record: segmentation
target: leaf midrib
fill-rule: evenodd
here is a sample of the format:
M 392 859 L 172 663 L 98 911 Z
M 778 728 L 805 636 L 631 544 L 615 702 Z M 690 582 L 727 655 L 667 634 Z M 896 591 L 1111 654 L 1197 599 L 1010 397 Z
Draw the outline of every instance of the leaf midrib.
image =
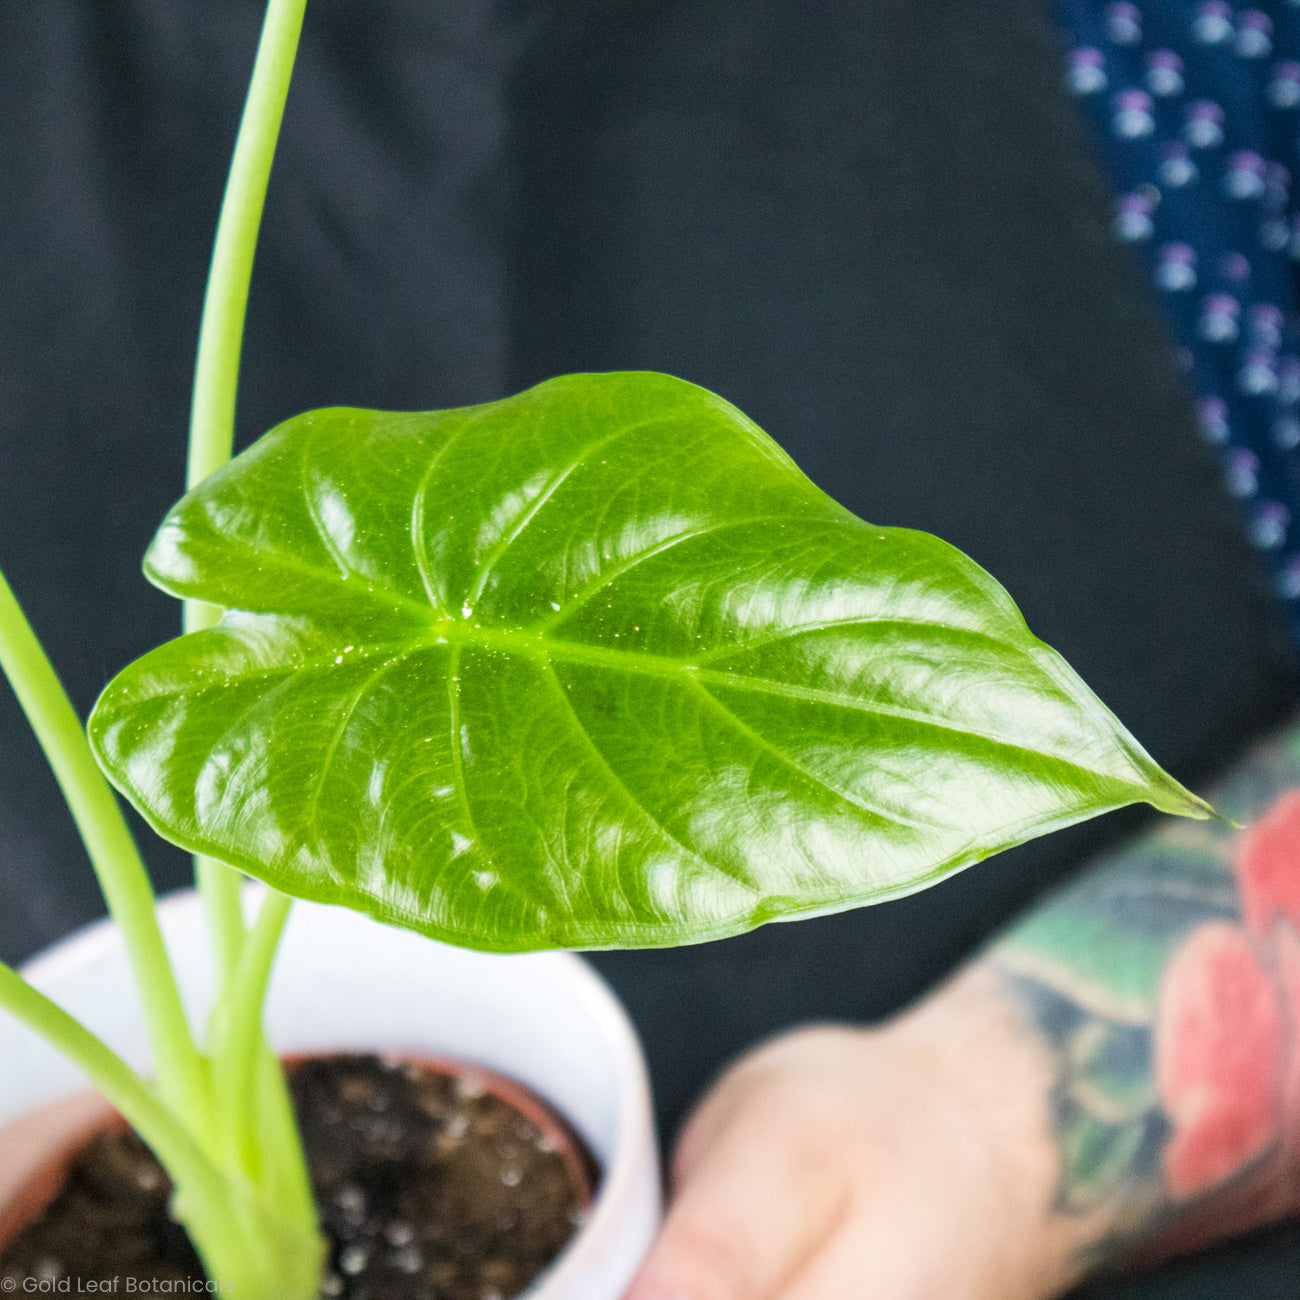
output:
M 761 694 L 894 719 L 999 747 L 1095 777 L 1121 779 L 1072 760 L 997 735 L 965 727 L 901 705 L 856 699 L 828 690 L 701 666 L 692 660 L 592 644 L 545 638 L 527 630 L 494 629 L 467 624 L 467 620 L 443 619 L 434 621 L 426 635 L 372 646 L 360 645 L 341 664 L 333 657 L 315 661 L 310 660 L 238 673 L 237 680 L 271 679 L 288 673 L 325 672 L 344 666 L 354 667 L 374 657 L 392 658 L 395 652 L 404 657 L 423 648 L 444 647 L 458 658 L 464 650 L 518 656 L 546 668 L 557 662 L 672 680 L 687 679 L 696 683 Z M 187 681 L 184 692 L 191 698 L 227 689 L 229 680 L 197 688 Z M 1140 776 L 1129 777 L 1130 784 L 1140 784 Z M 901 621 L 883 618 L 881 625 Z

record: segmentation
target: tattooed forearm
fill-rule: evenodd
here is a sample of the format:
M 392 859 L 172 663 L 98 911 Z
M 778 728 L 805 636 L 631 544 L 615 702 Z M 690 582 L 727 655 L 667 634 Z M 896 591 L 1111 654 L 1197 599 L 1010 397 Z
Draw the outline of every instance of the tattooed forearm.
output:
M 1214 823 L 1172 824 L 1126 849 L 1002 936 L 987 956 L 1057 1062 L 1050 1119 L 1060 1165 L 1056 1213 L 1096 1218 L 1099 1254 L 1154 1241 L 1163 1250 L 1187 1248 L 1300 1207 L 1300 741 L 1300 730 L 1256 753 L 1213 802 L 1244 829 Z

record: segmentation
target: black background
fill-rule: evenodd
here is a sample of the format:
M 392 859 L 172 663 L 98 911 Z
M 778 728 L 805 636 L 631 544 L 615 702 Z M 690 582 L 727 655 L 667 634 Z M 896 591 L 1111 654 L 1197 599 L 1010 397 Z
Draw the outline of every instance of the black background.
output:
M 1032 0 L 875 0 L 870 4 L 760 0 L 312 0 L 272 186 L 252 294 L 239 414 L 240 444 L 295 411 L 335 403 L 414 410 L 490 400 L 563 370 L 662 368 L 721 392 L 769 430 L 825 490 L 872 522 L 928 528 L 963 548 L 1008 586 L 1035 632 L 1059 648 L 1151 751 L 1182 780 L 1202 783 L 1292 709 L 1297 685 L 1273 607 L 1210 452 L 1198 440 L 1162 327 L 1128 254 L 1111 239 L 1109 201 L 1081 124 L 1061 89 L 1055 36 Z M 0 8 L 0 561 L 83 712 L 116 669 L 175 631 L 179 611 L 139 577 L 139 555 L 182 483 L 188 387 L 210 240 L 261 14 L 256 0 L 8 0 Z M 920 994 L 1010 914 L 1144 818 L 1132 810 L 1034 843 L 903 902 L 679 951 L 601 955 L 596 962 L 623 995 L 644 1035 L 666 1132 L 725 1060 L 766 1033 L 807 1018 L 884 1016 Z M 0 957 L 19 960 L 102 911 L 88 866 L 13 699 L 0 694 Z M 1148 1279 L 1095 1287 L 1096 1297 L 1294 1296 L 1300 1274 L 1297 1234 L 1287 1228 Z M 188 862 L 141 832 L 159 884 L 185 884 Z

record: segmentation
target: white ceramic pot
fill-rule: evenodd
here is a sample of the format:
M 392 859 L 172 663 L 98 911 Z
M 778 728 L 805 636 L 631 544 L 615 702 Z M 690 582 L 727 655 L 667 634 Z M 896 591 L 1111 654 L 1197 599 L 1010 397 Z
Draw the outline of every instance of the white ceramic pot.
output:
M 374 922 L 345 909 L 298 902 L 293 906 L 273 975 L 265 1014 L 269 1039 L 280 1054 L 357 1051 L 456 1057 L 517 1079 L 549 1101 L 585 1137 L 603 1170 L 599 1192 L 584 1227 L 528 1294 L 529 1300 L 619 1300 L 655 1232 L 660 1206 L 658 1167 L 646 1070 L 633 1029 L 611 991 L 586 963 L 569 953 L 494 956 L 451 947 Z M 85 1097 L 86 1078 L 36 1036 L 0 1011 L 0 1207 L 44 1151 L 79 1131 L 103 1104 Z M 24 967 L 24 974 L 142 1071 L 149 1068 L 148 1048 L 119 933 L 107 920 L 90 926 L 49 949 Z M 203 1025 L 213 995 L 209 946 L 198 896 L 189 891 L 169 896 L 158 906 L 162 929 L 193 1024 Z

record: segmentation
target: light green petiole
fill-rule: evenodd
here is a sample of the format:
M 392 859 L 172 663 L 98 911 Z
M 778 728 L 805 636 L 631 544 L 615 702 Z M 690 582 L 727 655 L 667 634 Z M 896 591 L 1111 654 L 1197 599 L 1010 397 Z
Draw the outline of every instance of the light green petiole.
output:
M 229 1167 L 242 1169 L 278 1206 L 290 1246 L 318 1242 L 316 1212 L 303 1152 L 281 1069 L 265 1040 L 261 1017 L 275 952 L 289 909 L 289 898 L 272 892 L 251 932 L 245 930 L 240 896 L 242 875 L 221 862 L 199 854 L 194 863 L 214 951 L 219 997 L 212 1027 L 212 1084 L 222 1103 L 216 1138 Z M 220 214 L 200 328 L 191 416 L 187 487 L 193 487 L 229 460 L 232 453 L 242 338 L 255 251 L 270 174 L 303 21 L 306 0 L 269 0 Z M 218 607 L 188 600 L 183 608 L 186 632 L 211 626 L 221 616 Z M 285 1297 L 299 1281 L 283 1278 Z M 321 1252 L 308 1253 L 319 1267 Z
M 282 1071 L 269 1053 L 262 1032 L 262 1012 L 274 960 L 290 907 L 290 897 L 269 889 L 245 944 L 236 976 L 226 992 L 221 1034 L 212 1046 L 214 1078 L 223 1083 L 221 1116 L 224 1149 L 252 1177 L 264 1182 L 274 1180 L 286 1219 L 315 1226 L 315 1207 L 302 1158 L 295 1158 L 296 1128 L 282 1121 L 290 1108 L 279 1105 L 275 1093 L 284 1090 Z
M 0 573 L 0 666 L 9 680 L 60 785 L 90 857 L 110 913 L 120 927 L 141 1001 L 162 1096 L 180 1113 L 189 1117 L 197 1132 L 209 1131 L 213 1107 L 205 1061 L 195 1045 L 158 925 L 151 883 L 115 796 L 95 762 L 80 721 L 5 578 Z
M 221 210 L 201 323 L 192 407 L 190 450 L 187 486 L 194 486 L 229 459 L 232 449 L 241 343 L 254 255 L 269 177 L 307 0 L 270 0 Z M 190 618 L 215 620 L 220 611 L 201 612 L 201 607 L 190 612 Z
M 236 401 L 243 330 L 254 256 L 270 173 L 303 20 L 306 0 L 270 0 L 221 209 L 201 321 L 191 415 L 187 487 L 195 486 L 229 459 L 233 449 Z M 224 864 L 196 856 L 196 878 L 204 900 L 221 982 L 224 987 L 236 976 L 244 930 L 239 899 L 240 875 Z M 187 601 L 184 608 L 185 631 L 199 630 L 216 622 L 222 611 L 203 602 Z
M 185 1185 L 192 1208 L 201 1209 L 214 1234 L 235 1233 L 239 1219 L 227 1180 L 172 1111 L 151 1091 L 142 1079 L 111 1049 L 55 1003 L 25 982 L 17 972 L 0 962 L 0 1006 L 36 1032 L 82 1070 L 104 1096 L 142 1136 L 166 1166 L 173 1179 Z
M 228 1283 L 233 1293 L 255 1300 L 307 1300 L 314 1295 L 321 1260 L 317 1241 L 287 1231 L 282 1206 L 213 1163 L 186 1125 L 116 1053 L 54 1002 L 27 983 L 12 969 L 0 962 L 0 1005 L 79 1067 L 150 1146 L 171 1176 L 176 1190 L 176 1212 L 186 1226 L 211 1278 Z

